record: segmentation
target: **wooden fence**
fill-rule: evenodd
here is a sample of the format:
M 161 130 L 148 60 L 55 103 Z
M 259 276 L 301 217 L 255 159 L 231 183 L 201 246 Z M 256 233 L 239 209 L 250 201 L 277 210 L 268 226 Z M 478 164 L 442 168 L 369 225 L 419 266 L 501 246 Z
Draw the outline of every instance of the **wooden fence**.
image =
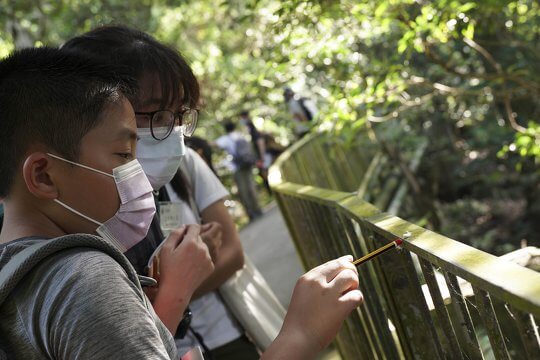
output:
M 373 181 L 381 171 L 387 171 L 392 166 L 379 166 L 385 161 L 378 148 L 366 140 L 348 149 L 322 133 L 304 139 L 282 155 L 270 171 L 270 183 L 306 270 L 343 254 L 351 254 L 356 258 L 398 238 L 405 239 L 402 249 L 387 253 L 359 267 L 359 272 L 365 303 L 347 319 L 336 341 L 343 359 L 480 359 L 485 358 L 508 359 L 540 359 L 540 341 L 537 324 L 540 317 L 540 274 L 420 227 L 381 210 L 362 199 L 360 195 L 383 208 L 396 207 L 395 198 L 402 193 L 403 184 L 392 182 L 386 177 L 385 181 Z

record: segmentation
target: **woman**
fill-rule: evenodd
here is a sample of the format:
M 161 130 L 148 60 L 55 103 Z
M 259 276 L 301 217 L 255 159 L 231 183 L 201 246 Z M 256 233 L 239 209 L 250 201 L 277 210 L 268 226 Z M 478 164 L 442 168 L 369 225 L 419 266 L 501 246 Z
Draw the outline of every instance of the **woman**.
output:
M 248 359 L 259 358 L 255 348 L 243 335 L 243 331 L 214 291 L 243 265 L 243 253 L 236 229 L 223 203 L 223 198 L 229 194 L 200 158 L 192 151 L 186 151 L 183 142 L 184 135 L 191 135 L 196 125 L 199 94 L 198 84 L 191 70 L 181 55 L 142 32 L 122 26 L 111 26 L 96 29 L 68 41 L 62 48 L 80 51 L 125 65 L 130 75 L 138 81 L 138 94 L 132 102 L 135 111 L 140 139 L 137 148 L 137 157 L 161 200 L 161 223 L 154 220 L 150 235 L 125 254 L 138 272 L 144 272 L 149 259 L 163 239 L 159 225 L 166 230 L 191 222 L 202 222 L 201 235 L 210 244 L 222 243 L 214 257 L 215 270 L 196 290 L 192 289 L 191 294 L 196 300 L 191 303 L 193 321 L 188 326 L 186 316 L 176 332 L 176 339 L 181 353 L 197 343 L 207 350 L 207 356 L 219 359 Z M 294 348 L 306 343 L 303 334 L 299 333 L 291 337 L 282 337 L 284 344 L 272 347 L 270 353 L 290 347 Z M 286 316 L 296 323 L 301 320 L 296 318 L 303 310 L 300 305 L 295 313 Z M 163 322 L 168 323 L 166 309 L 155 309 Z M 186 171 L 177 172 L 180 160 L 185 155 Z M 178 274 L 179 288 L 190 286 L 184 284 L 184 274 Z M 312 351 L 320 346 L 316 346 L 303 351 Z M 171 179 L 173 184 L 163 188 Z

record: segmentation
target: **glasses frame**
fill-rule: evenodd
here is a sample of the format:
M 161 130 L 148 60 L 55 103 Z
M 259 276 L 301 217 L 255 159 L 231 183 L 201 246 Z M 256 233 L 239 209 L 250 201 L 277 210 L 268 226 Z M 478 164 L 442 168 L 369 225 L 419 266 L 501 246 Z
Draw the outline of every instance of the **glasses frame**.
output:
M 155 111 L 149 112 L 135 112 L 135 116 L 136 115 L 150 116 L 150 131 L 153 138 L 159 141 L 166 139 L 172 132 L 174 128 L 176 121 L 178 120 L 180 126 L 184 126 L 183 125 L 184 116 L 189 113 L 193 116 L 193 122 L 192 129 L 188 129 L 189 131 L 184 130 L 184 136 L 189 137 L 193 134 L 197 126 L 199 110 L 186 107 L 182 108 L 176 112 L 166 109 L 160 109 Z M 173 120 L 167 131 L 163 137 L 159 137 L 155 135 L 153 123 L 156 117 L 156 114 L 162 112 L 167 112 L 173 115 Z

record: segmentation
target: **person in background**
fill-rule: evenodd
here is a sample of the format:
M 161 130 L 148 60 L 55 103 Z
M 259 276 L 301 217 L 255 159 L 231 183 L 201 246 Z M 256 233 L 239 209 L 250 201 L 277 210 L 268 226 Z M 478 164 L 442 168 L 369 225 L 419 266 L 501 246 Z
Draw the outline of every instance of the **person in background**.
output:
M 270 133 L 264 133 L 263 135 L 265 139 L 266 150 L 266 154 L 269 155 L 269 161 L 270 159 L 269 165 L 273 164 L 273 163 L 286 149 L 286 147 L 281 144 L 277 142 L 275 136 Z
M 268 181 L 268 169 L 271 163 L 272 159 L 271 155 L 267 153 L 266 143 L 264 134 L 258 131 L 252 121 L 248 111 L 245 110 L 239 113 L 239 123 L 247 128 L 248 131 L 251 138 L 251 141 L 257 157 L 257 160 L 255 166 L 257 167 L 260 178 L 261 177 L 264 186 L 269 195 L 273 194 L 272 193 Z
M 285 103 L 295 125 L 294 128 L 294 132 L 297 138 L 300 139 L 308 133 L 310 129 L 309 123 L 313 120 L 313 115 L 311 111 L 305 106 L 305 99 L 298 97 L 293 90 L 289 87 L 285 87 L 283 94 Z
M 257 161 L 257 158 L 251 144 L 245 139 L 244 135 L 236 130 L 236 124 L 229 120 L 223 124 L 226 134 L 220 137 L 215 141 L 216 145 L 228 153 L 232 158 L 230 165 L 238 191 L 239 198 L 250 220 L 250 222 L 263 215 L 259 205 L 255 182 L 253 178 L 253 168 Z

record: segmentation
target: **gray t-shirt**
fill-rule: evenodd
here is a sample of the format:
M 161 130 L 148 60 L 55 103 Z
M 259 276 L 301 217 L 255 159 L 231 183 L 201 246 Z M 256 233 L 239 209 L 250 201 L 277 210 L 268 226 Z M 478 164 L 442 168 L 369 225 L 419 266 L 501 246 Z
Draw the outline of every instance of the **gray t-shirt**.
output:
M 105 253 L 88 248 L 73 248 L 49 257 L 22 280 L 0 308 L 0 347 L 8 352 L 8 359 L 178 359 L 174 341 L 170 333 L 156 315 L 151 306 L 147 307 L 140 291 L 129 279 L 124 269 L 113 259 Z M 13 241 L 0 247 L 0 269 L 12 256 L 38 241 L 48 241 L 27 238 Z

